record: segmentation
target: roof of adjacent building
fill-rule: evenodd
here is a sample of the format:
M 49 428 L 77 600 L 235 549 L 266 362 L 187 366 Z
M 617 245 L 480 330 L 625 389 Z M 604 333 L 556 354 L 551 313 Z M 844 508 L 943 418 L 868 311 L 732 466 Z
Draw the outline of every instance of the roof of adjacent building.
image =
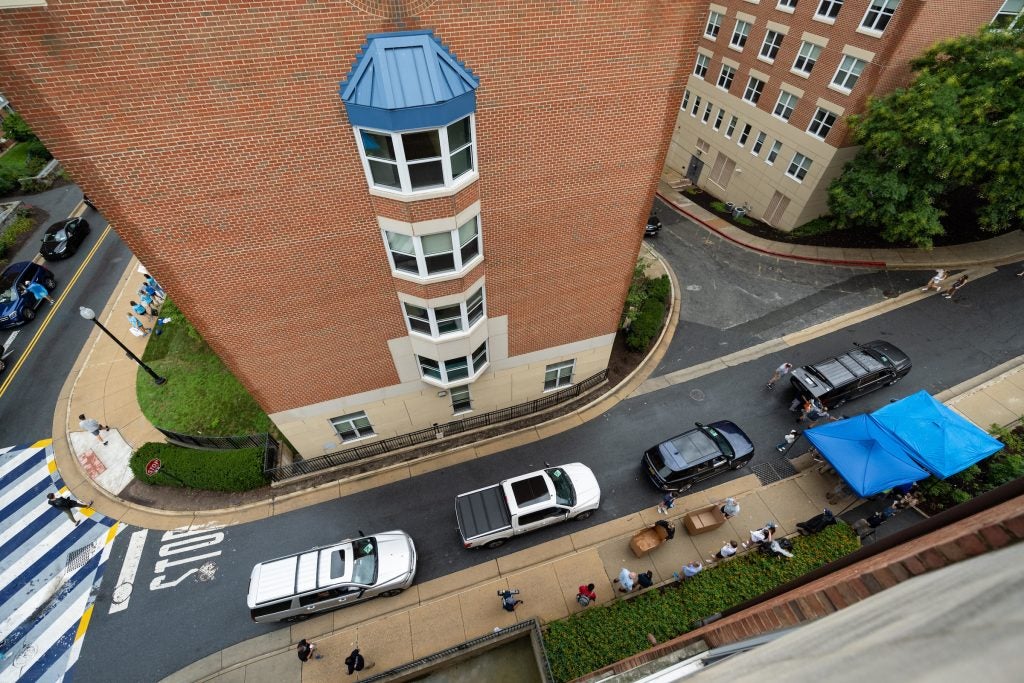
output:
M 480 82 L 429 29 L 369 35 L 345 81 L 341 85 L 340 94 L 353 125 L 366 126 L 387 130 L 402 130 L 445 125 L 475 110 L 475 91 Z

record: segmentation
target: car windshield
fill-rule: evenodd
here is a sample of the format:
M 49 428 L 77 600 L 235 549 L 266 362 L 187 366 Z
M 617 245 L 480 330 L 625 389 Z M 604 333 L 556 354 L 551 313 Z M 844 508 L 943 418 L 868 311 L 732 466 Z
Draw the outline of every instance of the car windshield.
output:
M 566 472 L 560 468 L 552 468 L 545 471 L 551 479 L 553 483 L 555 491 L 556 503 L 560 505 L 569 506 L 574 505 L 576 498 L 574 488 Z
M 63 228 L 51 234 L 47 234 L 43 237 L 45 242 L 59 242 L 66 241 L 68 237 L 66 230 Z
M 377 547 L 376 540 L 370 536 L 353 541 L 353 561 L 352 582 L 364 585 L 372 585 L 376 582 L 377 572 Z
M 6 304 L 15 301 L 19 298 L 18 294 L 15 289 L 16 279 L 14 275 L 9 275 L 0 279 L 0 303 Z

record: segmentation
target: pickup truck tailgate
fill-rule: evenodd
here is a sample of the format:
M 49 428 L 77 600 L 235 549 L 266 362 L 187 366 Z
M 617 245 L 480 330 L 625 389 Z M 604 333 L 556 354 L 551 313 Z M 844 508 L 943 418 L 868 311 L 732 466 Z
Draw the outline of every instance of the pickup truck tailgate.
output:
M 460 495 L 456 500 L 456 511 L 459 528 L 464 540 L 468 541 L 476 537 L 511 527 L 511 517 L 501 486 L 497 485 L 488 488 Z

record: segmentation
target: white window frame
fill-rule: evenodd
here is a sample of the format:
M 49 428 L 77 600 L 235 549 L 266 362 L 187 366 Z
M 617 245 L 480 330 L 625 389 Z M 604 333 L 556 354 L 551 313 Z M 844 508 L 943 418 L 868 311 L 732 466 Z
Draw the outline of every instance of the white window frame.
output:
M 822 50 L 822 46 L 807 40 L 802 42 L 801 47 L 794 61 L 791 71 L 800 75 L 809 76 L 821 55 Z M 802 60 L 803 64 L 799 65 Z
M 707 21 L 704 33 L 704 37 L 710 40 L 716 40 L 721 28 L 723 16 L 721 13 L 715 11 L 711 11 Z
M 698 111 L 699 111 L 702 100 L 702 97 L 698 94 L 695 98 L 694 103 L 691 109 L 690 113 L 691 117 L 696 117 Z
M 833 23 L 837 17 L 842 8 L 844 0 L 819 0 L 819 4 L 814 15 L 815 19 L 829 23 Z
M 870 0 L 869 4 L 861 23 L 860 27 L 863 31 L 878 35 L 882 34 L 898 8 L 900 0 Z
M 750 76 L 742 98 L 745 101 L 756 106 L 763 92 L 765 82 L 753 76 Z
M 426 281 L 450 278 L 454 275 L 462 274 L 474 267 L 483 257 L 482 233 L 479 216 L 473 216 L 453 231 L 428 235 L 411 235 L 385 230 L 381 233 L 393 275 L 404 276 Z M 447 235 L 451 243 L 451 251 L 437 252 L 426 255 L 423 242 L 425 238 L 433 243 L 435 235 Z M 435 272 L 428 272 L 428 257 L 451 253 L 454 269 Z M 414 258 L 417 268 L 416 272 L 403 268 L 399 268 L 396 254 Z M 407 240 L 411 242 L 412 252 L 402 251 L 393 246 L 391 236 L 397 241 Z M 475 234 L 463 243 L 459 231 L 471 224 L 475 224 Z M 467 260 L 463 260 L 463 250 L 474 241 L 476 242 L 476 253 Z M 409 259 L 403 258 L 404 263 Z
M 773 143 L 765 158 L 765 163 L 769 165 L 774 165 L 774 163 L 782 149 L 782 144 L 780 140 L 776 139 Z
M 785 35 L 780 32 L 772 30 L 768 30 L 762 43 L 758 57 L 763 61 L 773 63 L 779 52 Z M 769 39 L 773 37 L 777 39 L 770 42 Z M 769 54 L 765 54 L 766 48 Z
M 547 365 L 545 369 L 544 384 L 544 393 L 553 391 L 573 385 L 572 379 L 575 369 L 575 359 L 569 360 Z M 563 373 L 567 368 L 568 374 Z M 555 373 L 550 378 L 551 373 Z M 548 386 L 550 382 L 551 386 Z
M 866 61 L 845 53 L 830 83 L 830 87 L 845 93 L 850 93 L 857 83 L 867 64 Z M 852 77 L 852 83 L 849 82 Z M 838 82 L 842 79 L 842 83 Z
M 702 115 L 701 120 L 702 124 L 707 124 L 714 107 L 713 103 L 710 101 L 706 101 L 705 109 Z
M 716 85 L 720 89 L 726 92 L 728 92 L 736 74 L 736 68 L 723 64 L 720 70 Z M 725 85 L 723 85 L 723 80 L 725 80 Z
M 1013 0 L 1005 0 L 993 18 L 991 24 L 995 25 L 998 30 L 1010 30 L 1014 28 L 1024 15 L 1024 6 L 1015 9 L 1008 7 Z
M 690 97 L 690 93 L 689 89 L 684 89 L 684 96 L 681 103 L 680 110 L 685 112 L 687 110 Z
M 781 11 L 788 13 L 793 13 L 797 5 L 798 0 L 778 0 L 776 8 Z
M 744 125 L 744 126 L 737 140 L 737 146 L 743 147 L 746 143 L 749 138 L 749 135 L 752 129 L 752 124 L 748 123 Z
M 799 97 L 785 90 L 781 90 L 773 111 L 773 116 L 782 120 L 788 122 L 799 102 Z
M 469 114 L 440 127 L 395 131 L 386 131 L 365 127 L 353 127 L 356 140 L 368 185 L 372 190 L 404 196 L 414 196 L 447 191 L 461 187 L 476 179 L 478 166 L 476 148 L 475 114 Z M 441 155 L 407 162 L 402 136 L 432 131 L 437 132 Z M 413 188 L 410 172 L 410 166 L 441 163 L 442 184 Z M 367 153 L 364 133 L 369 136 L 378 136 L 389 140 L 394 153 L 394 160 L 384 156 L 372 156 Z M 470 141 L 455 149 L 450 148 L 449 129 L 468 118 Z M 377 183 L 374 179 L 372 164 L 393 167 L 398 177 L 398 187 L 389 184 Z M 452 159 L 468 149 L 470 166 L 457 177 L 453 177 Z
M 733 133 L 738 123 L 738 116 L 734 115 L 731 118 L 724 135 L 727 139 L 731 139 Z
M 724 108 L 719 108 L 719 110 L 712 128 L 716 131 L 720 130 L 722 123 L 724 119 L 725 112 Z
M 406 301 L 402 301 L 402 311 L 409 333 L 418 336 L 431 339 L 448 338 L 455 336 L 463 336 L 471 332 L 486 316 L 486 298 L 483 285 L 468 295 L 464 301 L 435 307 L 427 306 Z M 440 319 L 437 311 L 458 306 L 460 316 Z M 442 323 L 458 320 L 458 329 L 441 331 Z M 423 310 L 427 316 L 415 315 L 409 310 L 410 306 Z M 413 322 L 414 320 L 427 327 L 428 331 L 417 329 Z M 479 294 L 479 303 L 470 304 Z
M 814 161 L 800 152 L 795 152 L 786 172 L 786 176 L 798 182 L 802 183 Z M 794 173 L 794 166 L 796 170 Z
M 819 106 L 816 111 L 809 124 L 807 129 L 807 133 L 816 138 L 821 140 L 825 139 L 838 120 L 839 115 L 832 111 Z M 832 117 L 832 121 L 826 124 L 827 117 Z M 825 128 L 824 134 L 820 133 L 822 128 Z
M 734 25 L 734 29 L 728 46 L 742 52 L 748 39 L 750 31 L 752 27 L 752 23 L 741 19 L 737 19 Z
M 376 436 L 376 434 L 364 410 L 357 412 L 340 416 L 329 420 L 337 435 L 341 438 L 343 443 L 348 443 Z M 355 424 L 360 421 L 366 422 L 364 427 Z M 354 433 L 355 436 L 345 437 L 345 433 Z M 343 425 L 347 425 L 347 429 L 342 428 Z
M 421 379 L 427 383 L 446 388 L 463 384 L 470 383 L 479 377 L 489 364 L 488 352 L 488 343 L 486 339 L 481 345 L 468 356 L 460 356 L 440 360 L 427 356 L 417 355 L 416 357 Z M 467 374 L 452 378 L 448 376 L 450 370 L 458 369 L 464 366 Z M 425 371 L 425 367 L 433 367 L 439 376 L 435 377 Z
M 706 54 L 698 53 L 693 74 L 700 79 L 704 80 L 710 65 L 711 59 Z
M 472 412 L 472 399 L 470 391 L 470 385 L 454 386 L 449 389 L 449 395 L 451 400 L 453 415 L 460 415 Z
M 752 145 L 751 154 L 754 156 L 758 156 L 766 140 L 767 136 L 764 131 L 759 131 L 755 139 L 755 143 Z

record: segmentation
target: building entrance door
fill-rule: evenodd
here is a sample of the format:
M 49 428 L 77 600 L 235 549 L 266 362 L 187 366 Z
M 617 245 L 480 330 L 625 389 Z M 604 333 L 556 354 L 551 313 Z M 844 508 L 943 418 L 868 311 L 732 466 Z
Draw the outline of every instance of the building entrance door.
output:
M 701 158 L 695 155 L 692 155 L 685 176 L 695 185 L 697 186 L 700 175 L 705 164 Z

